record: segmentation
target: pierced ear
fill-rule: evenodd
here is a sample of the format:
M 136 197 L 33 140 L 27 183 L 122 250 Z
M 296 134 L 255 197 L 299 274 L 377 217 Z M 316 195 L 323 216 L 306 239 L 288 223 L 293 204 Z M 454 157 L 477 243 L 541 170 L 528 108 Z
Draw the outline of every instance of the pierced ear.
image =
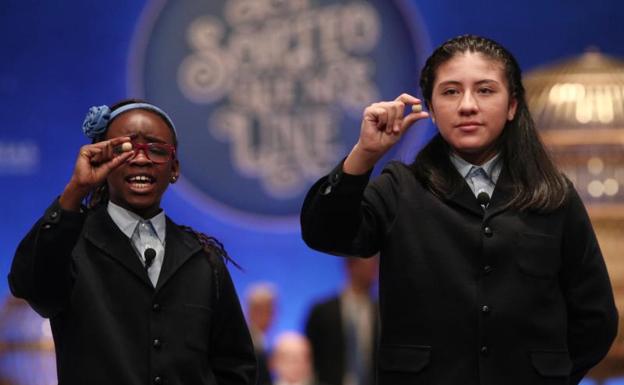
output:
M 179 161 L 176 159 L 175 159 L 172 165 L 172 170 L 170 179 L 170 183 L 176 183 L 179 178 L 180 172 Z
M 179 174 L 178 172 L 174 172 L 170 177 L 170 182 L 171 184 L 176 183 L 179 178 Z

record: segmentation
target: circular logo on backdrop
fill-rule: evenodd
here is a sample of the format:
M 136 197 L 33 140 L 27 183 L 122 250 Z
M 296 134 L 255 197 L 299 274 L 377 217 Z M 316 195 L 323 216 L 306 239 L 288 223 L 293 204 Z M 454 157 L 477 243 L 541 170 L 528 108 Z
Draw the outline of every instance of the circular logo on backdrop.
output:
M 144 13 L 131 52 L 130 95 L 143 97 L 160 106 L 171 114 L 179 134 L 179 156 L 183 178 L 180 189 L 189 199 L 221 217 L 244 225 L 277 226 L 296 223 L 305 194 L 314 181 L 331 170 L 348 152 L 357 139 L 363 109 L 373 101 L 393 99 L 402 92 L 416 93 L 418 76 L 427 44 L 419 17 L 410 1 L 369 0 L 336 1 L 324 0 L 227 0 L 221 1 L 178 0 L 151 2 Z

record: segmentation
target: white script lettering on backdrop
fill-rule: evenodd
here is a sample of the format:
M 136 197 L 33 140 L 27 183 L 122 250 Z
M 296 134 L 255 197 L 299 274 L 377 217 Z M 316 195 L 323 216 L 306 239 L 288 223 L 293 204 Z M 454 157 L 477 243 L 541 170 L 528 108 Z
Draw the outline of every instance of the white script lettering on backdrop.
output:
M 381 24 L 378 13 L 370 4 L 363 2 L 330 5 L 312 8 L 307 1 L 258 1 L 253 3 L 232 0 L 225 2 L 225 21 L 210 15 L 197 17 L 189 26 L 186 37 L 193 51 L 180 65 L 178 75 L 180 90 L 193 103 L 213 103 L 223 100 L 227 102 L 210 114 L 208 125 L 210 134 L 219 140 L 231 143 L 231 159 L 237 171 L 246 177 L 259 178 L 266 192 L 277 199 L 297 195 L 339 159 L 345 151 L 338 137 L 337 107 L 358 115 L 362 108 L 380 96 L 374 80 L 375 64 L 367 55 L 379 44 Z
M 179 135 L 178 156 L 183 174 L 176 187 L 188 200 L 223 218 L 245 225 L 280 226 L 294 228 L 305 193 L 311 184 L 338 164 L 357 140 L 363 108 L 372 102 L 393 98 L 402 92 L 416 92 L 423 46 L 418 14 L 408 0 L 151 0 L 143 14 L 131 50 L 130 93 L 160 105 L 173 116 Z

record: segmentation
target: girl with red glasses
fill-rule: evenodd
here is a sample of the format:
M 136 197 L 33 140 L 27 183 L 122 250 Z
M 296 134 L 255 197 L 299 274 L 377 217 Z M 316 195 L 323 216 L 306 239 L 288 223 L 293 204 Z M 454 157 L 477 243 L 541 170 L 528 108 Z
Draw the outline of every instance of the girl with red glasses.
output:
M 233 284 L 225 264 L 231 260 L 220 243 L 215 239 L 173 222 L 160 207 L 161 199 L 169 185 L 177 181 L 180 169 L 176 156 L 177 136 L 172 120 L 158 107 L 142 101 L 128 100 L 109 108 L 105 106 L 93 107 L 84 122 L 83 131 L 93 142 L 80 148 L 73 174 L 59 198 L 55 200 L 21 243 L 16 252 L 9 277 L 10 289 L 15 296 L 26 299 L 39 314 L 50 319 L 55 343 L 59 383 L 68 385 L 101 384 L 141 385 L 146 384 L 255 384 L 256 368 L 254 350 Z

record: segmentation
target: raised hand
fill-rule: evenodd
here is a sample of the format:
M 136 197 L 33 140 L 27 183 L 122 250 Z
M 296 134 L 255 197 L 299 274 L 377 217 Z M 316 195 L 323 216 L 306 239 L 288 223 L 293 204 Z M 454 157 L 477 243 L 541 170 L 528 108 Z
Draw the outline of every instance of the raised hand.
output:
M 372 168 L 375 164 L 391 147 L 395 145 L 406 131 L 417 121 L 430 115 L 422 110 L 421 101 L 413 96 L 404 93 L 392 101 L 373 103 L 364 110 L 359 139 L 344 163 L 343 169 L 346 173 L 357 175 L 365 173 Z M 409 108 L 409 114 L 405 114 L 405 108 Z
M 66 186 L 59 200 L 60 205 L 64 209 L 74 211 L 79 210 L 81 202 L 89 192 L 105 181 L 110 172 L 117 168 L 134 154 L 130 146 L 124 144 L 130 142 L 130 137 L 118 137 L 112 139 L 83 146 L 80 150 L 71 179 Z

